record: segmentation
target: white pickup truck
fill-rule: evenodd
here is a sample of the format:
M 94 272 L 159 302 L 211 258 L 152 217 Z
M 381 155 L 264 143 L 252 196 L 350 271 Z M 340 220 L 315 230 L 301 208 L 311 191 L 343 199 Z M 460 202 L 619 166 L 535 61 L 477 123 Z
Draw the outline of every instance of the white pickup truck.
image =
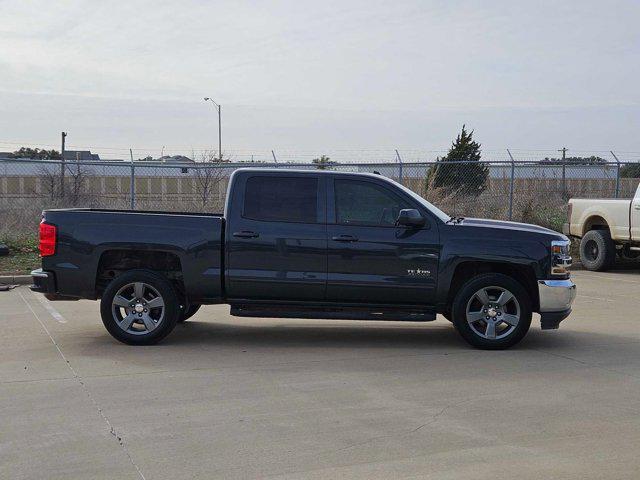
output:
M 637 258 L 640 254 L 640 184 L 632 199 L 569 199 L 568 223 L 564 224 L 563 231 L 566 235 L 580 238 L 580 256 L 582 264 L 587 270 L 602 271 L 612 266 L 615 261 L 616 255 L 628 258 Z

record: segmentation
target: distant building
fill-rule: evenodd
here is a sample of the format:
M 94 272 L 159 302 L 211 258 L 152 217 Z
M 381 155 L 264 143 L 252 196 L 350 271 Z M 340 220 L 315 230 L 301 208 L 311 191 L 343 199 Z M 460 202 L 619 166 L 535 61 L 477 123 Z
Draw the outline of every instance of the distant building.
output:
M 180 155 L 175 155 L 173 156 L 164 156 L 160 157 L 157 161 L 164 163 L 170 163 L 174 164 L 179 163 L 177 164 L 183 163 L 187 163 L 191 164 L 196 162 L 188 157 Z
M 84 161 L 93 161 L 100 160 L 99 154 L 94 154 L 90 151 L 76 150 L 65 150 L 64 155 L 64 159 L 73 161 L 77 160 Z

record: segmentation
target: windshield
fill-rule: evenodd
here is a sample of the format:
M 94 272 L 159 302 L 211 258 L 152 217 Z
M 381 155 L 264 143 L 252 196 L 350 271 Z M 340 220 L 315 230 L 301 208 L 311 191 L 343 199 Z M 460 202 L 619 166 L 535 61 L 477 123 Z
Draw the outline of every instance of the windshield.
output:
M 391 180 L 397 187 L 401 189 L 426 208 L 442 221 L 445 222 L 449 221 L 451 217 L 435 206 L 410 189 L 399 183 Z

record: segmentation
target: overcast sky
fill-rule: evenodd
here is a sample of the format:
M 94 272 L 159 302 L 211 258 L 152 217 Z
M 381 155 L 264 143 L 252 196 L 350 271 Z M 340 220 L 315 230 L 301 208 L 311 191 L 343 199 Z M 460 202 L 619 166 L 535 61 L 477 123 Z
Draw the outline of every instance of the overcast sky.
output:
M 303 157 L 323 153 L 386 158 L 397 148 L 413 159 L 430 155 L 428 151 L 446 149 L 463 123 L 474 130 L 485 151 L 549 149 L 640 151 L 640 1 L 498 1 L 290 1 L 268 2 L 216 1 L 0 1 L 0 151 L 21 144 L 59 145 L 59 131 L 69 131 L 68 144 L 89 148 L 106 156 L 125 157 L 129 147 L 158 156 L 163 145 L 166 153 L 188 153 L 193 149 L 217 147 L 217 119 L 213 107 L 201 99 L 209 95 L 222 104 L 223 149 L 239 159 L 263 156 L 273 148 L 279 155 Z

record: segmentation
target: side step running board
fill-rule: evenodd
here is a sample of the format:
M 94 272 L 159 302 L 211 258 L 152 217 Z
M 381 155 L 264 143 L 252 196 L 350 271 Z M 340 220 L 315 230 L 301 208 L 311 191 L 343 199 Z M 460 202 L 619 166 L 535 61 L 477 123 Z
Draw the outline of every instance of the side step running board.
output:
M 419 322 L 432 321 L 436 319 L 436 314 L 432 311 L 403 309 L 369 309 L 358 307 L 339 307 L 305 308 L 300 306 L 244 304 L 232 304 L 230 311 L 231 316 L 245 317 L 284 318 L 319 319 L 367 320 L 398 321 L 412 321 Z

